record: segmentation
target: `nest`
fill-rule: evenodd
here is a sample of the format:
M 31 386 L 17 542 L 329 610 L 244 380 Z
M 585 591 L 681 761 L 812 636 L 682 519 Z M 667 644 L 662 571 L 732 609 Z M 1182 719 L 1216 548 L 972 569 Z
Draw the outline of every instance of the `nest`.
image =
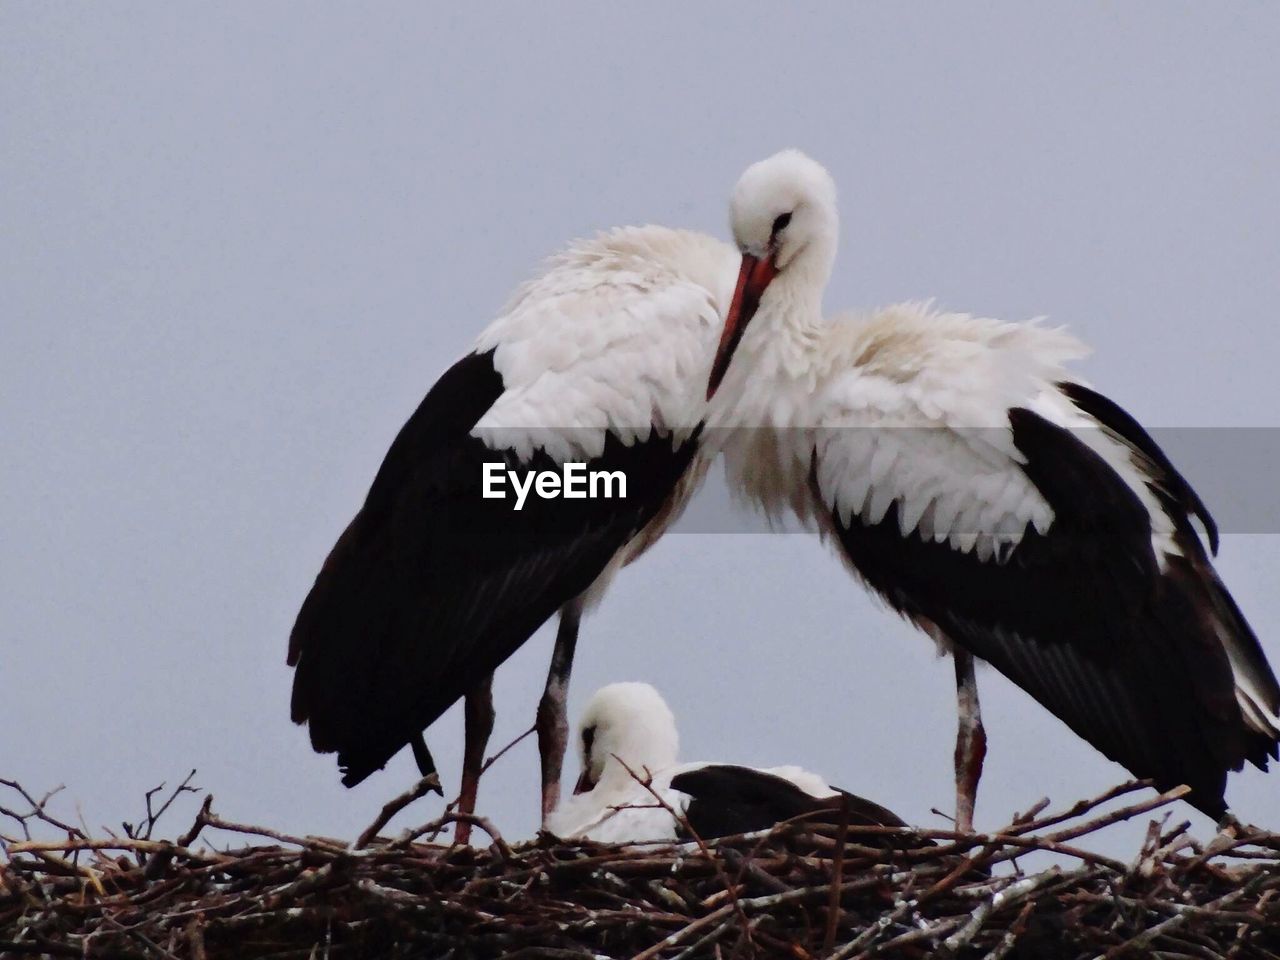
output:
M 1043 800 L 999 832 L 981 834 L 787 823 L 765 833 L 679 845 L 622 847 L 563 842 L 548 836 L 511 846 L 486 819 L 450 813 L 390 839 L 378 836 L 391 817 L 427 791 L 426 781 L 392 802 L 354 843 L 294 835 L 222 819 L 206 799 L 191 828 L 172 840 L 153 839 L 154 823 L 188 782 L 155 809 L 148 793 L 146 818 L 119 836 L 92 837 L 48 812 L 49 796 L 38 800 L 16 783 L 1 780 L 13 799 L 0 807 L 21 829 L 0 834 L 0 956 L 191 958 L 237 957 L 526 957 L 742 958 L 1099 957 L 1258 958 L 1280 956 L 1280 835 L 1235 825 L 1204 846 L 1187 833 L 1188 825 L 1152 820 L 1142 847 L 1128 864 L 1090 851 L 1081 842 L 1108 824 L 1148 814 L 1178 798 L 1182 790 L 1130 802 L 1141 784 L 1128 784 L 1054 814 Z M 443 844 L 434 838 L 461 821 L 487 833 L 487 847 Z M 62 834 L 57 840 L 31 840 L 33 832 Z

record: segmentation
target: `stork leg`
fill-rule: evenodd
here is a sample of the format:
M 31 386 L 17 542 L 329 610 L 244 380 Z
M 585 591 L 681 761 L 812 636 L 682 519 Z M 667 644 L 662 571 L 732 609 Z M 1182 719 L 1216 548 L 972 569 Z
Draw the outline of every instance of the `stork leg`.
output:
M 566 699 L 581 614 L 581 603 L 577 599 L 564 606 L 560 613 L 560 621 L 545 689 L 537 710 L 536 724 L 541 762 L 541 788 L 542 824 L 559 803 L 562 768 L 568 740 L 568 726 L 566 714 Z
M 982 724 L 976 680 L 974 658 L 969 652 L 957 648 L 953 651 L 958 703 L 958 731 L 954 757 L 957 795 L 955 827 L 958 832 L 972 832 L 977 789 L 981 775 L 986 751 L 986 735 Z
M 457 808 L 459 813 L 474 814 L 480 776 L 484 761 L 484 755 L 493 727 L 495 715 L 492 697 L 493 674 L 490 674 L 466 695 L 464 705 L 465 736 L 462 779 Z M 471 823 L 460 822 L 455 825 L 455 841 L 463 844 L 470 843 Z

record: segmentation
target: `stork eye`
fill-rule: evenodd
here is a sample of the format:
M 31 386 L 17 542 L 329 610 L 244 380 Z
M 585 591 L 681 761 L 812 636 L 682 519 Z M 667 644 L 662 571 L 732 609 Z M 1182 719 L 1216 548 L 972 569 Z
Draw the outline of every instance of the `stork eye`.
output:
M 590 757 L 596 733 L 596 726 L 586 727 L 582 732 L 582 737 L 584 749 L 584 755 Z
M 787 212 L 780 215 L 774 220 L 771 233 L 775 237 L 784 229 L 788 226 L 792 218 L 792 212 Z

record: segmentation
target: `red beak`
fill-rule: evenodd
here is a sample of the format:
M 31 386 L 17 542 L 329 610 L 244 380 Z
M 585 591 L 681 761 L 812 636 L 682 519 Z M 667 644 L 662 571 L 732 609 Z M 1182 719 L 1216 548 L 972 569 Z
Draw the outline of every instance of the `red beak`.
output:
M 709 401 L 721 383 L 734 353 L 748 324 L 756 312 L 762 295 L 778 271 L 771 258 L 759 259 L 744 252 L 734 295 L 727 314 L 723 331 L 708 383 L 706 397 Z
M 590 791 L 594 786 L 588 770 L 584 768 L 578 780 L 575 785 L 573 793 L 576 795 Z

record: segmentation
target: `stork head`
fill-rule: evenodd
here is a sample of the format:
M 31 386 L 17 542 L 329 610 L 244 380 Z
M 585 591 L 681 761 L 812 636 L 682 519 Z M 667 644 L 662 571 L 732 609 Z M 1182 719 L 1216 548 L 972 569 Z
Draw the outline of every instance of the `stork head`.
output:
M 708 384 L 707 395 L 709 400 L 722 380 L 737 345 L 771 284 L 786 278 L 796 284 L 811 287 L 819 296 L 830 272 L 838 230 L 836 191 L 834 182 L 824 167 L 798 150 L 785 150 L 750 166 L 741 176 L 731 198 L 731 228 L 742 258 L 738 280 Z
M 626 766 L 643 778 L 646 770 L 654 774 L 674 764 L 678 754 L 678 736 L 673 714 L 657 690 L 647 683 L 623 682 L 604 686 L 593 695 L 582 714 L 577 727 L 577 743 L 583 770 L 575 788 L 575 793 L 582 793 L 592 789 L 604 779 L 626 781 L 631 779 Z

